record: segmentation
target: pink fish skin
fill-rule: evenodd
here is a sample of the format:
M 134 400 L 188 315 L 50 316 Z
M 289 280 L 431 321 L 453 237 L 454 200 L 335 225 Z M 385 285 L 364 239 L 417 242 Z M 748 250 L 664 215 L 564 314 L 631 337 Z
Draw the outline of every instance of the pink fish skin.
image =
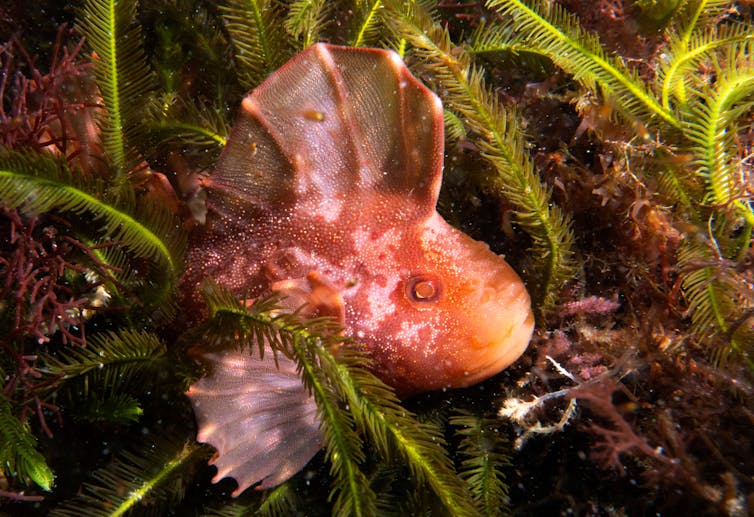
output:
M 440 100 L 412 76 L 396 53 L 375 49 L 357 49 L 317 44 L 295 57 L 244 98 L 238 118 L 213 174 L 204 180 L 208 210 L 206 226 L 195 236 L 181 288 L 198 307 L 197 286 L 208 277 L 241 296 L 259 296 L 274 290 L 290 295 L 290 304 L 309 302 L 311 315 L 331 315 L 339 318 L 347 334 L 364 345 L 372 360 L 374 372 L 404 397 L 431 390 L 468 386 L 492 376 L 513 363 L 528 346 L 534 323 L 528 293 L 518 275 L 500 256 L 445 222 L 436 210 L 443 166 L 443 112 Z M 255 452 L 239 453 L 266 433 L 280 433 L 279 403 L 243 412 L 252 402 L 243 394 L 259 391 L 259 383 L 267 382 L 273 392 L 278 384 L 256 374 L 269 369 L 261 361 L 229 352 L 226 357 L 210 356 L 211 373 L 188 391 L 199 422 L 199 439 L 217 447 L 218 476 L 236 477 L 241 491 L 261 479 L 264 488 L 280 482 L 304 466 L 321 440 L 310 412 L 299 412 L 313 433 L 308 447 L 292 461 L 284 456 L 270 462 L 270 453 L 300 441 L 302 433 L 286 435 Z M 304 390 L 284 397 L 287 404 L 299 396 L 310 409 L 313 402 Z M 242 466 L 258 463 L 263 454 L 268 465 L 263 469 Z M 289 370 L 280 382 L 291 388 Z

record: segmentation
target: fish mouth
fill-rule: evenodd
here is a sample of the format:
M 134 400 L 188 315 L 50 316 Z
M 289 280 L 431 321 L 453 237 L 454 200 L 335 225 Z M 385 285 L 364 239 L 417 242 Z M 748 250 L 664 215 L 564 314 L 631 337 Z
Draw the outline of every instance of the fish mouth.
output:
M 529 297 L 525 290 L 521 289 L 512 299 L 508 297 L 507 309 L 503 313 L 499 312 L 500 303 L 496 301 L 482 306 L 478 316 L 475 335 L 471 336 L 467 355 L 468 360 L 464 366 L 463 386 L 468 386 L 481 381 L 498 373 L 513 363 L 524 353 L 531 339 L 534 326 L 534 316 L 530 306 Z M 485 311 L 485 306 L 493 311 L 492 313 Z
M 504 345 L 505 347 L 505 352 L 501 354 L 499 353 L 492 359 L 475 368 L 475 372 L 469 375 L 470 381 L 472 383 L 478 382 L 496 374 L 513 364 L 525 351 L 528 347 L 532 334 L 534 326 L 533 314 L 530 314 L 526 321 L 510 334 Z M 498 348 L 502 345 L 492 345 L 492 348 Z

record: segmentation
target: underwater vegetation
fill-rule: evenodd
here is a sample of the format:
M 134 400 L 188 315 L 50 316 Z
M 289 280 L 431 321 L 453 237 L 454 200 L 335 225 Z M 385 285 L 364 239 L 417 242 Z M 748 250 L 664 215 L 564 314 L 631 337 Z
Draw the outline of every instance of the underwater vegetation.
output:
M 91 515 L 443 515 L 640 514 L 751 515 L 754 511 L 753 393 L 754 343 L 753 158 L 754 34 L 751 3 L 708 0 L 413 2 L 408 1 L 88 0 L 62 8 L 51 2 L 44 20 L 17 1 L 0 8 L 0 379 L 0 512 L 20 514 Z M 354 345 L 335 350 L 344 340 L 326 319 L 304 322 L 278 311 L 280 299 L 240 300 L 207 278 L 202 286 L 207 318 L 200 321 L 181 310 L 180 282 L 187 248 L 203 245 L 194 237 L 205 216 L 198 181 L 214 167 L 244 94 L 297 53 L 317 42 L 393 49 L 443 101 L 446 133 L 445 173 L 439 208 L 446 220 L 503 255 L 527 283 L 537 320 L 533 343 L 516 365 L 478 386 L 401 400 L 369 370 L 369 360 Z M 196 443 L 196 423 L 185 392 L 203 373 L 190 347 L 200 337 L 209 349 L 260 351 L 263 343 L 296 361 L 320 411 L 326 448 L 302 472 L 276 488 L 230 496 L 236 485 L 230 478 L 212 485 L 211 447 Z

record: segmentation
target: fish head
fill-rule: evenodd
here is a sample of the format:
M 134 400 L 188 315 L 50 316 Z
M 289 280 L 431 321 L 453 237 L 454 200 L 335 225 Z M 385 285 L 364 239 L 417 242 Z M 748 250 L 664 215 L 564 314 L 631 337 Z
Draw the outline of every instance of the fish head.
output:
M 529 295 L 521 279 L 502 257 L 492 252 L 486 244 L 475 240 L 450 225 L 436 212 L 405 232 L 394 234 L 392 242 L 378 242 L 361 250 L 376 250 L 371 253 L 362 253 L 359 263 L 362 273 L 352 289 L 343 291 L 347 311 L 347 331 L 366 346 L 373 361 L 375 371 L 403 397 L 426 391 L 469 386 L 496 374 L 514 362 L 525 350 L 530 340 L 534 324 Z

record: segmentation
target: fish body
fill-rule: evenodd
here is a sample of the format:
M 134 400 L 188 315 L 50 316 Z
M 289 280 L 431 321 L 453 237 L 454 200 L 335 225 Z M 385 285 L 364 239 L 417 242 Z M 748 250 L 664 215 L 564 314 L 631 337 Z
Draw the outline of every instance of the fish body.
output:
M 255 297 L 274 291 L 288 296 L 291 308 L 306 302 L 310 315 L 336 317 L 348 335 L 363 344 L 373 363 L 374 372 L 404 397 L 431 390 L 468 386 L 496 374 L 517 359 L 529 342 L 534 324 L 529 297 L 520 278 L 500 256 L 446 223 L 436 210 L 443 163 L 443 112 L 439 99 L 411 75 L 395 52 L 373 49 L 357 49 L 317 44 L 295 57 L 244 98 L 239 115 L 214 173 L 206 179 L 207 221 L 189 257 L 182 288 L 191 292 L 207 276 L 237 294 Z M 321 445 L 314 402 L 302 386 L 293 364 L 284 360 L 276 370 L 270 359 L 260 361 L 244 353 L 207 354 L 211 372 L 188 390 L 199 422 L 199 439 L 217 447 L 218 480 L 227 475 L 237 479 L 240 491 L 261 480 L 263 487 L 273 486 L 299 470 Z

